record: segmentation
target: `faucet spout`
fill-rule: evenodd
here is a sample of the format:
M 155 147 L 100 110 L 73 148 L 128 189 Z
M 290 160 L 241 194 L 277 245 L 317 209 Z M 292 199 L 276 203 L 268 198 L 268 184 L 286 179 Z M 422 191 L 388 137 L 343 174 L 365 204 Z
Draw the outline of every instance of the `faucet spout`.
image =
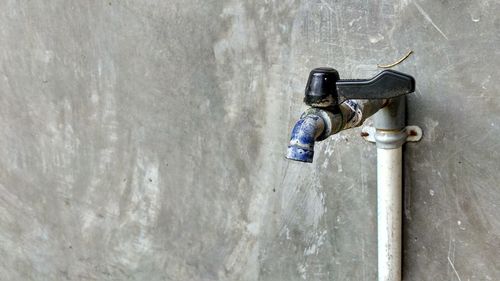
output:
M 305 111 L 301 117 L 296 123 L 292 130 L 290 142 L 287 151 L 286 158 L 291 160 L 312 163 L 314 154 L 314 145 L 316 141 L 321 141 L 332 135 L 344 130 L 361 126 L 366 119 L 371 116 L 388 103 L 388 101 L 380 99 L 372 100 L 347 100 L 339 106 L 324 108 L 311 107 Z
M 306 114 L 302 118 L 298 120 L 292 130 L 290 142 L 288 146 L 286 157 L 287 159 L 304 162 L 311 163 L 313 162 L 314 150 L 314 146 L 315 142 L 323 133 L 325 129 L 325 122 L 322 117 L 314 114 Z

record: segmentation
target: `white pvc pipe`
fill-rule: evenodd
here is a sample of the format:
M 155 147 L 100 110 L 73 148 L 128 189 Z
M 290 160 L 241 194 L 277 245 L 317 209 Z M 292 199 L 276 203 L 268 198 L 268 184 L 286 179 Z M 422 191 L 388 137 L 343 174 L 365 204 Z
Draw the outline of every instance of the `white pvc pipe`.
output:
M 402 240 L 402 147 L 394 149 L 385 149 L 377 148 L 377 207 L 378 213 L 377 217 L 378 237 L 378 281 L 401 281 Z

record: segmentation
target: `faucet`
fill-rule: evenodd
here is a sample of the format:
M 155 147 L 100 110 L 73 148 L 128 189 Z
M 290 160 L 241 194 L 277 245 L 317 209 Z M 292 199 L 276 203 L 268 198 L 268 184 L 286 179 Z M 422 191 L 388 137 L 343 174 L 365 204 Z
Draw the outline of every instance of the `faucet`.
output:
M 401 96 L 413 92 L 415 88 L 415 82 L 414 78 L 406 74 L 392 70 L 385 70 L 370 79 L 340 79 L 339 73 L 333 68 L 322 67 L 311 70 L 306 86 L 304 101 L 309 107 L 302 115 L 292 129 L 290 142 L 287 151 L 286 158 L 297 161 L 312 163 L 314 154 L 314 145 L 316 141 L 321 141 L 343 130 L 360 126 L 366 119 Z
M 374 127 L 364 127 L 362 133 L 363 138 L 371 142 L 375 142 L 377 147 L 377 197 L 378 281 L 401 281 L 402 247 L 402 192 L 403 188 L 402 171 L 402 148 L 404 143 L 408 141 L 419 141 L 422 136 L 422 130 L 417 126 L 406 126 L 405 119 L 405 95 L 415 90 L 415 80 L 409 75 L 391 70 L 382 71 L 371 79 L 350 80 L 341 80 L 337 71 L 332 68 L 316 68 L 311 71 L 306 85 L 304 101 L 309 107 L 302 115 L 293 128 L 287 151 L 286 158 L 293 160 L 312 163 L 314 155 L 314 146 L 316 141 L 322 141 L 330 136 L 343 130 L 359 126 L 369 117 L 376 113 Z

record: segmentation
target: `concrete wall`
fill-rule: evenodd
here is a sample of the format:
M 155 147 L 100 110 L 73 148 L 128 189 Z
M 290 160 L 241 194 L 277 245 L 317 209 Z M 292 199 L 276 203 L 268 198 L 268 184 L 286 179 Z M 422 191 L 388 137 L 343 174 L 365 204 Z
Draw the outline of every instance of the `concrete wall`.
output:
M 407 145 L 405 155 L 405 280 L 500 280 L 500 152 L 500 66 L 500 3 L 496 0 L 458 1 L 406 0 L 402 1 L 272 0 L 66 1 L 2 1 L 0 5 L 0 280 L 268 280 L 376 280 L 376 209 L 375 148 L 359 138 L 359 129 L 342 133 L 319 144 L 314 165 L 292 163 L 283 159 L 291 126 L 304 108 L 301 101 L 308 71 L 315 66 L 334 66 L 344 78 L 366 78 L 379 71 L 375 64 L 392 62 L 410 49 L 416 53 L 397 68 L 416 77 L 418 90 L 408 98 L 409 123 L 423 127 L 425 136 L 421 143 Z

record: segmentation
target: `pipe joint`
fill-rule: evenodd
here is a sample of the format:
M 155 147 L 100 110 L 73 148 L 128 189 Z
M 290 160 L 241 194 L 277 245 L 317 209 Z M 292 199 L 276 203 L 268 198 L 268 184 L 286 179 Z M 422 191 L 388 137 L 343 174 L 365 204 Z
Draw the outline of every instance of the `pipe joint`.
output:
M 403 130 L 381 130 L 377 129 L 374 137 L 377 148 L 384 149 L 394 149 L 402 147 L 405 142 L 406 142 L 408 135 L 406 128 L 401 129 Z
M 318 141 L 326 140 L 329 136 L 338 132 L 342 129 L 342 116 L 338 110 L 325 110 L 320 108 L 314 107 L 310 107 L 302 114 L 301 119 L 306 117 L 310 115 L 314 116 L 318 116 L 322 118 L 324 125 L 323 132 L 315 139 Z

